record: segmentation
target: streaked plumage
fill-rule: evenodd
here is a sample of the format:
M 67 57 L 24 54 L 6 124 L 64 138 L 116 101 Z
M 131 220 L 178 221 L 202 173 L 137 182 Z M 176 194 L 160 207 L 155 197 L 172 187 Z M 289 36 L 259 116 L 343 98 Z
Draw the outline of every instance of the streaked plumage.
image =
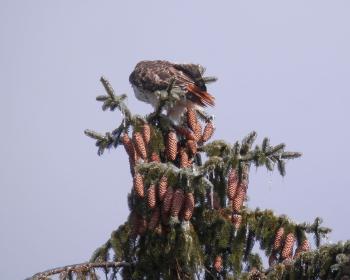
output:
M 154 61 L 142 61 L 137 64 L 134 70 L 130 75 L 129 80 L 134 90 L 137 99 L 150 104 L 156 108 L 159 102 L 158 97 L 154 92 L 165 90 L 169 87 L 169 85 L 173 80 L 173 87 L 180 89 L 186 94 L 184 100 L 179 100 L 176 105 L 170 109 L 168 107 L 168 115 L 181 115 L 184 111 L 186 107 L 191 106 L 201 107 L 210 106 L 214 106 L 214 97 L 207 92 L 205 81 L 202 75 L 205 69 L 201 66 L 196 64 L 178 64 L 160 60 Z

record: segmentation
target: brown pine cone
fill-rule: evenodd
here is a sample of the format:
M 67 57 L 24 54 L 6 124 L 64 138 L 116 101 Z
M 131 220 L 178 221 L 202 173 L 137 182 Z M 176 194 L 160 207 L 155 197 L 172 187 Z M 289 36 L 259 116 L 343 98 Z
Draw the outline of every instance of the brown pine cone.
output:
M 142 176 L 138 173 L 137 172 L 134 176 L 133 181 L 134 189 L 136 194 L 141 198 L 145 197 L 144 196 L 144 185 Z
M 133 140 L 135 148 L 137 152 L 141 157 L 144 160 L 148 159 L 147 158 L 147 151 L 145 143 L 141 134 L 142 133 L 136 132 L 134 132 L 133 135 Z
M 181 148 L 179 153 L 180 155 L 180 168 L 186 168 L 190 166 L 192 165 L 190 164 L 188 155 L 185 149 L 183 148 Z
M 215 261 L 214 259 L 214 264 L 213 266 L 216 271 L 219 272 L 221 271 L 223 267 L 222 266 L 222 257 L 220 256 L 216 256 Z
M 171 216 L 176 217 L 177 217 L 182 208 L 184 200 L 184 193 L 182 189 L 177 189 L 173 195 L 172 205 L 171 210 Z
M 168 187 L 168 183 L 167 178 L 166 176 L 162 176 L 162 177 L 159 182 L 158 189 L 158 197 L 160 201 L 163 201 L 164 198 Z
M 232 202 L 232 208 L 234 212 L 240 212 L 242 206 L 246 196 L 246 187 L 241 184 L 239 184 L 239 185 L 236 192 L 235 196 Z
M 203 134 L 201 138 L 201 142 L 205 142 L 209 140 L 212 136 L 214 132 L 215 128 L 212 122 L 210 121 L 208 122 L 207 122 L 203 132 Z
M 231 221 L 234 226 L 236 230 L 240 227 L 242 220 L 242 216 L 239 214 L 232 214 L 232 218 Z
M 194 131 L 195 137 L 195 139 L 197 142 L 201 140 L 202 136 L 202 127 L 200 123 L 201 122 L 197 122 L 197 123 L 196 127 Z
M 190 128 L 194 131 L 197 125 L 198 120 L 197 117 L 195 110 L 192 108 L 188 107 L 187 110 L 186 115 L 187 119 L 187 123 Z
M 296 250 L 294 256 L 294 258 L 296 258 L 303 252 L 308 252 L 310 249 L 310 244 L 308 240 L 306 239 L 305 239 Z
M 170 211 L 172 204 L 173 195 L 174 193 L 172 188 L 170 187 L 168 187 L 163 201 L 163 206 L 162 210 L 166 213 L 168 213 Z
M 139 221 L 138 228 L 138 234 L 142 236 L 146 232 L 147 228 L 147 222 L 145 218 L 143 217 L 141 217 Z
M 158 153 L 156 152 L 152 152 L 150 160 L 151 162 L 155 162 L 160 163 L 161 161 Z
M 149 124 L 145 123 L 144 125 L 143 123 L 142 129 L 142 133 L 143 139 L 146 145 L 148 145 L 150 141 L 151 137 L 151 129 Z
M 194 197 L 193 193 L 186 193 L 185 195 L 184 212 L 184 219 L 185 221 L 189 221 L 191 218 L 192 217 L 195 203 L 194 202 Z
M 129 156 L 129 157 L 133 159 L 134 157 L 134 149 L 133 144 L 130 138 L 127 133 L 124 133 L 120 138 L 123 145 L 125 149 L 125 150 Z
M 229 200 L 233 200 L 235 195 L 236 194 L 239 182 L 238 174 L 236 170 L 237 169 L 231 169 L 228 175 L 227 190 L 227 195 L 229 199 Z
M 197 145 L 196 141 L 192 140 L 188 140 L 186 143 L 186 146 L 192 156 L 196 154 L 197 152 Z
M 196 140 L 196 135 L 190 130 L 184 127 L 180 126 L 177 126 L 175 127 L 176 131 L 177 132 L 183 136 L 186 140 Z
M 281 248 L 283 239 L 284 239 L 284 228 L 282 227 L 280 227 L 277 232 L 276 232 L 274 241 L 273 248 L 274 251 L 278 251 Z
M 160 210 L 158 207 L 154 209 L 151 216 L 150 221 L 148 225 L 148 229 L 150 230 L 154 230 L 157 225 L 158 225 L 160 217 Z
M 286 237 L 283 248 L 281 254 L 281 255 L 283 259 L 291 258 L 293 254 L 293 247 L 295 242 L 295 238 L 293 233 L 289 233 Z
M 151 184 L 147 191 L 147 204 L 150 209 L 153 209 L 156 205 L 156 189 L 154 184 Z
M 177 137 L 175 132 L 174 131 L 170 131 L 167 136 L 167 146 L 166 148 L 167 156 L 169 160 L 173 161 L 176 159 L 177 153 Z

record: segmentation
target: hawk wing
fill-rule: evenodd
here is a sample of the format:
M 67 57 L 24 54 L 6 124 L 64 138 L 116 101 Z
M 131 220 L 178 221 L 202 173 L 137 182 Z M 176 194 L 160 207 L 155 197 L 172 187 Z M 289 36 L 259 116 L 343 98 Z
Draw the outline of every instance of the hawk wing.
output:
M 214 105 L 214 97 L 207 93 L 205 85 L 198 65 L 192 64 L 175 64 L 165 61 L 158 60 L 156 61 L 142 61 L 137 64 L 134 71 L 130 75 L 129 79 L 132 84 L 144 91 L 154 92 L 154 91 L 167 89 L 171 81 L 174 79 L 174 86 L 176 86 L 187 92 L 187 98 L 200 106 Z

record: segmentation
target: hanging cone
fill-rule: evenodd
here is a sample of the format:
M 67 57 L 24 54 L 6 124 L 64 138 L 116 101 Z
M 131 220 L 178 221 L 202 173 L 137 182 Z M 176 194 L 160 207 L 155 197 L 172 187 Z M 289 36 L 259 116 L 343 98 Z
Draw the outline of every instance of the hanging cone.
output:
M 125 150 L 129 156 L 129 157 L 133 159 L 134 157 L 134 149 L 133 144 L 130 138 L 127 133 L 124 133 L 120 138 L 123 145 L 125 149 Z
M 232 202 L 232 208 L 234 212 L 240 212 L 242 206 L 246 196 L 246 187 L 241 184 L 239 184 L 236 194 Z
M 239 214 L 232 214 L 232 218 L 231 221 L 234 226 L 236 230 L 240 227 L 242 220 L 242 216 Z
M 184 210 L 184 214 L 183 216 L 185 221 L 189 221 L 191 218 L 193 214 L 194 206 L 194 197 L 193 193 L 186 193 L 185 196 Z
M 188 127 L 189 127 L 194 131 L 196 128 L 198 120 L 197 117 L 195 110 L 192 108 L 188 107 L 187 110 L 186 114 Z
M 160 217 L 160 210 L 158 207 L 154 209 L 151 216 L 150 221 L 148 224 L 148 229 L 150 230 L 154 230 L 157 225 L 158 225 Z
M 160 179 L 158 187 L 158 197 L 160 201 L 163 201 L 164 198 L 168 187 L 168 183 L 167 178 L 168 177 L 164 176 Z
M 296 250 L 293 258 L 297 258 L 302 252 L 308 252 L 310 249 L 310 244 L 308 240 L 306 239 L 305 239 Z
M 183 136 L 186 140 L 196 140 L 196 136 L 191 130 L 181 126 L 176 126 L 175 128 L 177 133 L 178 133 Z
M 207 122 L 203 132 L 203 134 L 201 138 L 201 142 L 205 142 L 209 140 L 212 136 L 214 132 L 215 128 L 212 122 L 210 121 L 208 122 Z
M 289 233 L 286 237 L 283 248 L 281 254 L 282 259 L 292 258 L 293 252 L 293 247 L 295 242 L 295 238 L 293 233 Z
M 144 160 L 148 159 L 147 158 L 147 152 L 146 148 L 145 143 L 141 134 L 142 133 L 137 132 L 134 132 L 133 135 L 133 140 L 135 147 L 135 148 L 137 152 L 141 157 Z
M 197 152 L 197 143 L 193 140 L 189 140 L 186 142 L 186 146 L 192 156 L 196 154 Z
M 150 209 L 153 209 L 156 205 L 156 189 L 154 184 L 151 184 L 147 191 L 147 204 Z
M 280 227 L 277 232 L 276 232 L 274 241 L 273 248 L 274 251 L 278 251 L 281 248 L 283 239 L 284 239 L 284 228 L 282 227 Z
M 216 271 L 219 272 L 221 271 L 223 267 L 222 264 L 222 257 L 220 256 L 216 256 L 216 258 L 215 258 L 213 266 Z
M 228 175 L 227 190 L 227 195 L 229 199 L 229 200 L 233 200 L 237 190 L 238 186 L 239 178 L 238 179 L 238 174 L 236 170 L 237 169 L 231 169 Z
M 141 198 L 145 197 L 144 196 L 144 187 L 143 180 L 142 176 L 138 173 L 137 172 L 134 176 L 133 182 L 135 193 Z
M 195 139 L 197 142 L 201 140 L 202 136 L 202 127 L 200 123 L 201 122 L 197 122 L 197 123 L 196 127 L 194 131 L 195 137 Z
M 145 123 L 144 125 L 143 123 L 142 129 L 142 133 L 143 139 L 146 145 L 148 145 L 150 141 L 151 137 L 151 129 L 149 124 Z
M 167 136 L 167 156 L 169 160 L 173 161 L 176 159 L 177 153 L 177 137 L 175 132 L 174 131 L 170 131 Z
M 213 194 L 213 208 L 217 210 L 219 210 L 221 208 L 219 195 L 217 194 L 219 193 L 215 192 Z
M 182 208 L 184 200 L 184 193 L 182 189 L 177 189 L 173 195 L 173 197 L 171 209 L 171 216 L 176 217 L 177 217 L 179 213 Z
M 173 189 L 170 187 L 168 187 L 163 201 L 163 206 L 162 211 L 163 209 L 164 213 L 169 213 L 170 210 L 172 205 L 173 193 Z
M 138 225 L 138 234 L 142 236 L 143 235 L 144 235 L 147 229 L 147 222 L 145 218 L 144 217 L 140 217 L 140 219 Z
M 186 168 L 192 165 L 190 163 L 189 160 L 188 155 L 185 149 L 183 148 L 181 148 L 179 153 L 180 155 L 180 168 Z
M 272 266 L 276 264 L 277 262 L 277 258 L 275 254 L 273 253 L 272 253 L 269 258 L 268 260 L 269 266 Z
M 161 161 L 158 153 L 156 152 L 152 152 L 150 160 L 152 162 L 156 162 L 160 163 Z

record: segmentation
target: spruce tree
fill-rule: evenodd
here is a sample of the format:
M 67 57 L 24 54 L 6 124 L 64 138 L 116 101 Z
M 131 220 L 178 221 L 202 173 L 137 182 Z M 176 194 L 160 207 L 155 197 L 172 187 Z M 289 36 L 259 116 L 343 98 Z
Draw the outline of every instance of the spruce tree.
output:
M 101 272 L 109 279 L 350 279 L 350 241 L 321 246 L 322 240 L 331 230 L 322 226 L 322 220 L 317 217 L 313 223 L 297 223 L 282 215 L 276 215 L 272 210 L 250 209 L 245 204 L 249 187 L 249 176 L 251 167 L 262 167 L 272 171 L 277 170 L 282 176 L 286 176 L 286 161 L 300 157 L 301 153 L 287 151 L 284 143 L 274 145 L 265 137 L 260 145 L 255 144 L 257 133 L 253 131 L 242 140 L 232 144 L 222 140 L 209 141 L 215 130 L 213 118 L 204 112 L 188 108 L 179 123 L 172 122 L 163 111 L 164 106 L 172 106 L 179 98 L 179 93 L 170 84 L 167 90 L 158 92 L 161 102 L 154 112 L 145 116 L 134 115 L 125 104 L 126 95 L 116 95 L 109 82 L 102 76 L 101 81 L 107 94 L 95 98 L 102 103 L 102 110 L 120 110 L 123 116 L 121 123 L 114 131 L 101 134 L 86 129 L 85 134 L 96 140 L 99 156 L 107 149 L 123 146 L 129 158 L 131 178 L 128 200 L 130 214 L 126 222 L 117 228 L 106 242 L 94 252 L 89 262 L 52 269 L 35 275 L 30 279 L 51 279 L 55 275 L 62 279 L 98 279 Z M 256 243 L 264 254 L 258 254 L 252 249 Z M 311 251 L 310 240 L 313 236 L 316 247 Z M 268 267 L 263 265 L 263 258 L 268 259 Z M 205 82 L 213 82 L 215 78 L 207 78 Z

